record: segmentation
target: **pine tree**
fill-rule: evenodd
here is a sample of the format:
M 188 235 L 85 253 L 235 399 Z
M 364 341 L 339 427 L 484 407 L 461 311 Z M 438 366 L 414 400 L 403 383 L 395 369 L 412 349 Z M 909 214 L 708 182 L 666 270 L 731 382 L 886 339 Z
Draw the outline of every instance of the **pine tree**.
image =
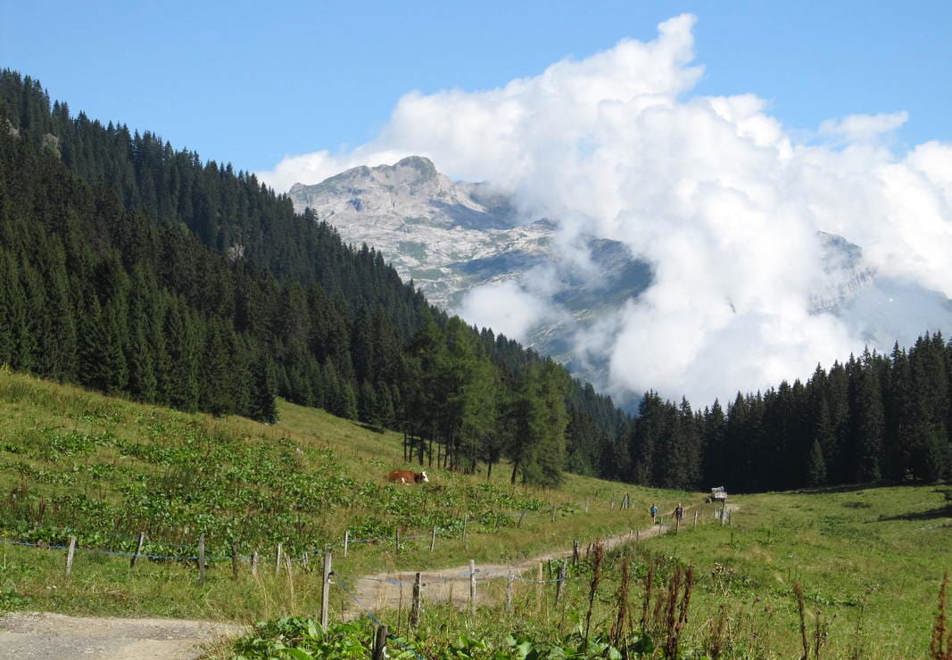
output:
M 95 295 L 88 295 L 84 313 L 81 317 L 79 328 L 79 370 L 80 382 L 84 385 L 103 391 L 107 391 L 113 382 L 113 376 L 111 371 L 112 361 L 112 356 L 109 351 L 110 347 L 108 333 L 99 302 Z
M 110 380 L 107 388 L 108 392 L 120 392 L 125 391 L 128 385 L 129 371 L 126 359 L 127 345 L 127 333 L 125 328 L 124 317 L 121 307 L 118 303 L 114 302 L 105 307 L 104 313 L 106 324 L 106 336 L 108 344 L 106 351 L 109 363 Z
M 376 396 L 373 387 L 369 382 L 365 380 L 361 383 L 358 400 L 358 413 L 357 417 L 359 421 L 369 424 L 378 424 L 379 422 L 376 416 L 377 408 Z
M 250 417 L 259 421 L 270 424 L 276 423 L 278 418 L 276 403 L 277 390 L 274 364 L 269 358 L 263 357 L 258 360 L 254 370 L 253 381 L 253 391 L 251 401 Z
M 346 419 L 356 420 L 358 416 L 357 411 L 357 397 L 353 386 L 350 381 L 343 381 L 338 391 L 338 402 L 333 413 Z
M 128 362 L 129 368 L 129 391 L 140 400 L 148 402 L 155 401 L 157 397 L 157 383 L 152 346 L 147 337 L 146 321 L 138 310 L 134 315 L 131 331 L 131 342 Z
M 385 382 L 381 382 L 379 386 L 374 398 L 376 406 L 373 416 L 379 424 L 387 428 L 396 428 L 396 414 L 393 400 L 391 395 L 391 391 Z
M 826 399 L 820 396 L 816 407 L 813 432 L 813 442 L 811 445 L 811 455 L 813 451 L 813 445 L 818 445 L 823 458 L 823 466 L 824 478 L 826 478 L 826 458 L 830 453 L 836 441 L 835 434 L 828 406 Z M 809 483 L 809 475 L 811 471 L 808 466 L 807 473 Z M 811 456 L 810 462 L 816 462 Z M 819 485 L 815 483 L 812 485 Z
M 186 410 L 194 410 L 198 404 L 200 388 L 198 374 L 198 350 L 201 340 L 197 335 L 196 329 L 187 312 L 182 309 L 182 303 L 176 302 L 171 305 L 165 318 L 164 337 L 171 371 L 169 382 L 168 401 L 174 407 Z
M 222 323 L 213 321 L 208 328 L 203 353 L 201 387 L 201 407 L 215 415 L 220 415 L 236 410 L 233 394 L 232 378 L 234 377 L 232 358 L 227 341 L 226 332 Z
M 812 444 L 809 455 L 807 465 L 807 484 L 814 487 L 824 485 L 827 479 L 826 466 L 822 447 L 818 439 L 815 439 Z
M 855 443 L 856 459 L 854 477 L 857 482 L 875 482 L 881 478 L 880 462 L 884 430 L 884 423 L 882 399 L 878 376 L 874 368 L 864 368 L 858 375 L 859 384 L 855 407 Z
M 23 303 L 18 301 L 16 292 L 19 287 L 17 275 L 11 259 L 7 251 L 0 247 L 0 364 L 7 365 L 13 364 L 17 343 L 17 334 L 15 327 L 19 313 L 18 306 Z

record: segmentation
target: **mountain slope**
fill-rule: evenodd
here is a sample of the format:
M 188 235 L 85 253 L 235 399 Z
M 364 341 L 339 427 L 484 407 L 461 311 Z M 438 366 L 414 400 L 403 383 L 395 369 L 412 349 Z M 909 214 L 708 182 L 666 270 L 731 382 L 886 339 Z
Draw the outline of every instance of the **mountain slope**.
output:
M 459 310 L 472 290 L 508 282 L 541 289 L 556 281 L 560 290 L 553 298 L 545 320 L 529 328 L 525 338 L 532 347 L 565 363 L 572 364 L 574 336 L 599 318 L 599 310 L 615 307 L 638 295 L 651 283 L 651 269 L 645 262 L 635 259 L 621 242 L 582 236 L 577 240 L 581 249 L 573 253 L 556 245 L 558 225 L 546 218 L 525 219 L 509 195 L 493 190 L 487 184 L 455 182 L 437 171 L 431 160 L 413 155 L 392 165 L 353 168 L 314 185 L 295 184 L 288 193 L 299 213 L 309 208 L 319 220 L 333 225 L 347 243 L 370 245 L 381 251 L 403 277 L 412 279 L 433 303 L 449 311 Z M 588 379 L 597 375 L 576 365 L 577 374 Z
M 345 241 L 358 245 L 365 243 L 383 251 L 403 277 L 414 280 L 433 303 L 449 309 L 459 304 L 463 292 L 475 285 L 503 277 L 511 277 L 530 268 L 545 257 L 554 229 L 548 222 L 540 221 L 522 227 L 515 224 L 516 211 L 504 195 L 496 194 L 480 184 L 454 183 L 438 172 L 430 160 L 420 157 L 408 157 L 391 166 L 359 167 L 344 172 L 313 186 L 297 184 L 288 192 L 297 211 L 313 210 L 317 218 L 336 227 Z
M 333 225 L 347 242 L 370 245 L 380 250 L 404 278 L 412 278 L 434 303 L 449 311 L 463 312 L 478 322 L 491 306 L 532 306 L 534 317 L 512 331 L 530 346 L 568 366 L 575 375 L 608 389 L 608 348 L 619 308 L 636 300 L 653 282 L 651 266 L 631 253 L 624 243 L 582 235 L 565 242 L 556 220 L 527 216 L 511 197 L 484 184 L 456 182 L 441 174 L 430 160 L 413 155 L 392 165 L 353 168 L 314 185 L 295 184 L 288 193 L 298 211 L 311 210 L 317 218 Z M 872 345 L 888 346 L 897 340 L 911 342 L 920 328 L 940 328 L 952 325 L 952 302 L 922 287 L 878 274 L 864 263 L 861 248 L 834 234 L 819 233 L 823 267 L 809 301 L 809 314 L 832 314 Z M 484 292 L 476 306 L 473 292 Z M 593 351 L 589 338 L 599 336 Z
M 571 467 L 593 473 L 602 446 L 617 440 L 624 419 L 607 398 L 572 381 L 562 368 L 491 332 L 479 333 L 431 306 L 417 288 L 403 282 L 377 251 L 348 247 L 329 224 L 315 221 L 313 214 L 296 214 L 289 199 L 259 184 L 255 177 L 171 146 L 151 133 L 133 134 L 124 126 L 105 126 L 50 100 L 37 82 L 10 71 L 0 71 L 0 182 L 0 363 L 22 370 L 181 409 L 240 414 L 273 421 L 275 394 L 370 424 L 407 430 L 413 444 L 439 451 L 444 463 L 466 471 L 520 452 L 531 440 L 507 432 L 507 414 L 517 400 L 539 405 L 525 383 L 531 381 L 567 404 L 566 417 L 584 417 L 590 422 L 567 435 L 561 414 L 534 439 L 553 441 L 559 450 L 550 454 L 527 452 L 520 468 L 523 478 L 536 478 L 535 463 L 565 453 L 594 457 Z M 545 478 L 557 483 L 563 466 L 556 457 Z

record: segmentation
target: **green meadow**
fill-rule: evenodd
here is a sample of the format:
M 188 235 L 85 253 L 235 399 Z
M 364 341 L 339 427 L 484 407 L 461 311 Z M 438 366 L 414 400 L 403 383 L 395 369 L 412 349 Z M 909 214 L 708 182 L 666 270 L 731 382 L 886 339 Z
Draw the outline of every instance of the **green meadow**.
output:
M 257 638 L 263 646 L 280 639 L 314 650 L 330 637 L 307 638 L 294 617 L 315 617 L 319 611 L 321 576 L 319 553 L 329 548 L 342 584 L 378 572 L 464 566 L 468 562 L 514 563 L 549 552 L 650 525 L 646 509 L 655 500 L 666 512 L 678 501 L 699 506 L 704 495 L 648 489 L 571 475 L 559 490 L 511 486 L 506 469 L 495 470 L 492 480 L 426 467 L 432 483 L 412 487 L 386 483 L 388 470 L 420 467 L 403 462 L 401 435 L 367 428 L 315 410 L 280 402 L 280 422 L 269 426 L 239 418 L 180 413 L 0 371 L 0 536 L 0 610 L 34 610 L 103 615 L 188 617 L 242 622 L 273 621 Z M 587 619 L 591 646 L 610 643 L 623 599 L 626 611 L 618 645 L 632 654 L 663 657 L 668 633 L 665 620 L 672 576 L 691 567 L 692 583 L 677 652 L 681 657 L 800 657 L 803 637 L 795 585 L 802 587 L 804 627 L 812 658 L 818 642 L 822 658 L 927 658 L 943 572 L 952 568 L 952 487 L 936 484 L 732 496 L 730 524 L 719 523 L 713 505 L 701 505 L 696 529 L 691 508 L 681 530 L 607 551 L 592 595 L 593 556 L 569 563 L 559 602 L 554 602 L 558 562 L 544 564 L 545 584 L 535 584 L 532 570 L 514 583 L 512 612 L 506 606 L 506 580 L 484 581 L 476 614 L 426 595 L 419 626 L 409 627 L 408 606 L 376 612 L 406 644 L 427 657 L 522 657 L 527 648 L 546 657 L 592 657 L 608 651 L 579 650 Z M 369 645 L 372 624 L 360 619 L 333 634 Z M 347 591 L 335 586 L 331 596 L 332 621 L 351 608 Z M 203 534 L 210 565 L 202 583 L 194 554 Z M 71 575 L 66 576 L 64 545 L 72 535 L 79 540 Z M 140 532 L 146 533 L 144 556 L 130 569 L 130 559 Z M 246 646 L 213 648 L 211 655 L 256 654 Z M 628 599 L 619 596 L 621 565 L 629 563 Z M 276 571 L 275 554 L 278 542 L 287 556 Z M 342 542 L 346 530 L 354 540 L 344 558 Z M 232 547 L 238 555 L 237 578 L 232 574 Z M 250 557 L 258 553 L 257 574 L 251 574 Z M 645 609 L 649 573 L 652 595 Z M 619 506 L 628 493 L 631 509 Z

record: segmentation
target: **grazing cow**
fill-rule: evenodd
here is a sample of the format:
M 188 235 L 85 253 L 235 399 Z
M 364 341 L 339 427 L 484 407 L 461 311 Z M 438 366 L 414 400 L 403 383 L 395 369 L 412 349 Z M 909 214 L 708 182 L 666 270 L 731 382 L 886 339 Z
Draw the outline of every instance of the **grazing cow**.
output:
M 429 481 L 425 472 L 416 473 L 408 470 L 394 470 L 388 474 L 388 481 L 405 484 L 412 483 L 426 483 Z

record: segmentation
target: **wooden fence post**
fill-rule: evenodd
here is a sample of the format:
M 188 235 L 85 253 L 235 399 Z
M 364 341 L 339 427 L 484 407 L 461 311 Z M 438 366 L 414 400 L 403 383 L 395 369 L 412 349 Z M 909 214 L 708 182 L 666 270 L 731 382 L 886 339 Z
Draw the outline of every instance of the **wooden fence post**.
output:
M 388 634 L 387 625 L 383 624 L 376 627 L 373 648 L 372 660 L 383 660 L 387 657 L 386 648 L 386 642 Z
M 465 540 L 466 538 L 466 534 L 468 518 L 468 514 L 464 514 L 463 520 L 462 531 L 462 539 Z
M 544 581 L 543 568 L 543 563 L 540 561 L 537 568 L 536 593 L 536 606 L 537 610 L 541 610 L 543 590 Z
M 470 611 L 471 615 L 474 615 L 476 610 L 476 572 L 474 560 L 470 560 L 469 565 L 470 591 Z
M 398 604 L 397 619 L 397 634 L 400 635 L 400 627 L 402 623 L 403 613 L 404 591 L 404 584 L 403 580 L 398 580 L 399 590 Z
M 615 502 L 614 495 L 611 499 L 610 506 L 610 511 L 613 512 L 614 512 L 615 508 Z
M 635 541 L 636 545 L 639 544 L 640 540 L 640 530 L 636 529 L 635 532 Z
M 144 544 L 145 536 L 145 532 L 140 532 L 138 539 L 137 546 L 135 551 L 130 561 L 130 569 L 134 568 L 140 555 L 141 555 Z
M 421 607 L 421 594 L 422 586 L 421 573 L 417 572 L 415 575 L 415 579 L 413 587 L 409 626 L 416 628 L 418 626 L 419 622 Z
M 231 556 L 232 570 L 233 578 L 237 579 L 239 571 L 239 559 L 237 545 L 234 541 L 231 545 Z
M 579 543 L 576 538 L 573 542 L 573 549 L 572 560 L 573 566 L 577 566 L 579 559 Z
M 429 550 L 431 553 L 434 552 L 435 548 L 437 532 L 437 526 L 433 526 L 431 533 L 431 537 Z
M 204 584 L 205 580 L 205 537 L 204 533 L 199 536 L 198 551 L 199 579 L 200 583 Z
M 553 506 L 551 512 L 551 522 L 555 523 L 556 519 L 556 508 L 557 507 Z
M 252 576 L 256 578 L 258 577 L 259 554 L 256 549 L 252 554 L 251 563 L 251 568 Z
M 70 576 L 72 568 L 75 553 L 76 543 L 76 537 L 71 535 L 69 538 L 69 542 L 68 546 L 65 571 L 66 576 Z
M 506 599 L 506 613 L 512 613 L 513 605 L 514 579 L 515 579 L 514 572 L 510 569 L 507 576 Z
M 400 530 L 398 526 L 395 531 L 395 554 L 399 554 L 400 550 Z
M 584 507 L 584 511 L 585 513 L 589 513 L 590 505 L 589 498 L 586 498 L 585 501 Z
M 283 552 L 282 543 L 278 543 L 276 548 L 275 565 L 275 576 L 279 575 L 281 566 L 282 552 Z
M 324 555 L 321 603 L 321 626 L 324 631 L 328 630 L 329 612 L 329 604 L 330 588 L 332 573 L 332 554 L 329 549 L 325 549 Z
M 526 510 L 522 510 L 520 513 L 519 519 L 517 525 L 518 528 L 521 528 L 523 524 L 526 514 Z
M 561 599 L 563 587 L 566 577 L 566 567 L 564 559 L 560 564 L 556 584 L 555 604 L 558 605 Z
M 348 550 L 350 538 L 350 534 L 349 530 L 345 530 L 344 540 L 343 547 L 343 556 L 346 558 L 348 555 Z

